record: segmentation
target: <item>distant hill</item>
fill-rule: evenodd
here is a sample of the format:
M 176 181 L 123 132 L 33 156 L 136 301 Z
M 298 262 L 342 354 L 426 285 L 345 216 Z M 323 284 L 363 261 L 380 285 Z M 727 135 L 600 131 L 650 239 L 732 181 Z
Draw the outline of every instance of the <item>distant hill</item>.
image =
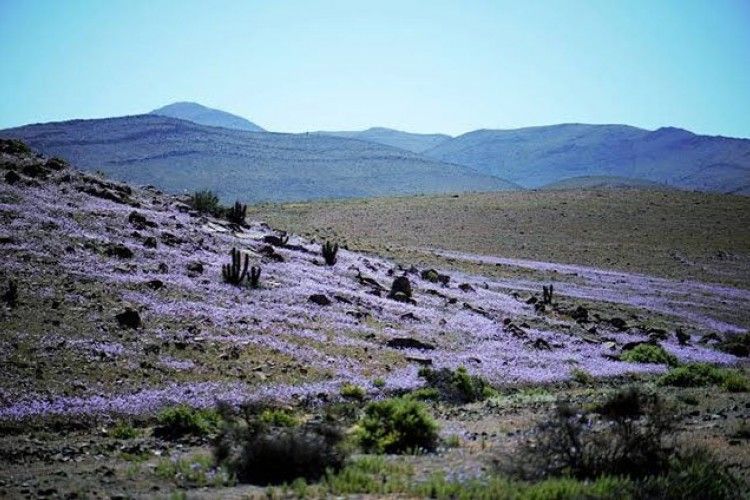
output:
M 424 154 L 439 160 L 471 167 L 488 174 L 499 176 L 526 187 L 535 188 L 571 177 L 610 176 L 647 180 L 685 189 L 750 194 L 750 140 L 696 135 L 683 129 L 667 128 L 650 131 L 623 125 L 599 125 L 566 124 L 511 130 L 477 130 L 444 142 Z
M 196 103 L 188 102 L 177 102 L 157 109 L 151 112 L 151 114 L 187 120 L 198 124 L 219 127 L 258 132 L 264 131 L 264 129 L 242 117 L 219 110 L 206 107 Z
M 313 134 L 290 134 L 251 132 L 199 125 L 188 121 L 150 114 L 126 117 L 38 124 L 0 131 L 0 137 L 18 138 L 45 154 L 60 156 L 86 170 L 100 170 L 115 178 L 140 184 L 151 184 L 172 192 L 212 189 L 227 203 L 237 199 L 251 201 L 282 201 L 316 199 L 518 189 L 516 185 L 465 167 L 444 163 L 393 147 L 357 140 Z
M 542 190 L 566 190 L 591 189 L 674 189 L 669 186 L 656 182 L 640 179 L 635 179 L 623 177 L 607 176 L 586 176 L 569 178 L 542 186 Z
M 421 153 L 427 150 L 435 147 L 451 138 L 451 136 L 444 134 L 421 134 L 405 132 L 388 128 L 374 127 L 363 131 L 336 131 L 330 132 L 322 131 L 314 133 L 319 134 L 357 139 L 391 146 L 417 153 Z

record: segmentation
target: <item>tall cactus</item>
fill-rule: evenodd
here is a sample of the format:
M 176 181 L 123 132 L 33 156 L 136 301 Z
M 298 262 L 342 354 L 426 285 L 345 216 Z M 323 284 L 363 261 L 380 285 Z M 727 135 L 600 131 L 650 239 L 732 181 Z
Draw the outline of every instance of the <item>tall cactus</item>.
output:
M 233 207 L 227 210 L 227 217 L 230 222 L 240 225 L 245 225 L 245 221 L 247 210 L 247 205 L 243 205 L 238 201 L 236 201 Z
M 255 289 L 259 287 L 259 282 L 261 271 L 261 266 L 252 266 L 248 275 L 250 282 L 250 286 Z
M 554 290 L 552 284 L 550 284 L 549 287 L 545 286 L 543 286 L 543 303 L 546 304 L 551 304 L 553 299 L 553 294 Z
M 224 282 L 239 286 L 247 275 L 249 263 L 249 256 L 245 253 L 244 260 L 244 266 L 242 262 L 242 253 L 235 248 L 232 248 L 231 254 L 232 260 L 232 264 L 226 264 L 222 266 L 222 274 Z
M 321 251 L 324 259 L 327 265 L 332 266 L 336 264 L 337 260 L 337 253 L 339 248 L 338 243 L 331 245 L 330 241 L 326 241 L 322 246 Z

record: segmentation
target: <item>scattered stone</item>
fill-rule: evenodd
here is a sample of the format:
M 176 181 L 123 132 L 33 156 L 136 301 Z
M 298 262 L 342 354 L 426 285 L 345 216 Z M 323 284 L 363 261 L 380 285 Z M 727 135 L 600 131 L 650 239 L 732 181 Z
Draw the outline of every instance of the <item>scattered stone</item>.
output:
M 618 317 L 614 317 L 609 320 L 610 324 L 614 327 L 621 331 L 624 331 L 628 329 L 628 325 L 627 324 L 623 319 Z
M 331 300 L 326 296 L 322 294 L 314 294 L 309 296 L 308 301 L 316 304 L 320 306 L 327 306 L 331 304 Z
M 187 264 L 188 276 L 192 278 L 202 275 L 204 271 L 204 267 L 202 263 L 197 261 L 194 261 Z
M 56 157 L 54 157 L 47 160 L 45 164 L 47 168 L 55 171 L 59 171 L 64 169 L 68 167 L 68 163 L 66 161 Z
M 552 349 L 551 345 L 544 339 L 542 338 L 538 338 L 532 343 L 532 347 L 543 350 L 550 350 Z
M 466 283 L 461 283 L 458 288 L 462 290 L 464 292 L 474 292 L 475 290 L 470 284 Z
M 404 358 L 408 361 L 416 363 L 425 366 L 431 366 L 433 363 L 432 359 L 428 358 L 424 358 L 411 356 L 407 356 Z
M 16 172 L 12 171 L 8 171 L 5 175 L 5 182 L 12 185 L 20 181 L 22 179 L 21 178 Z
M 42 165 L 34 163 L 23 167 L 22 172 L 25 176 L 32 178 L 46 179 L 49 173 Z
M 589 316 L 588 310 L 584 307 L 579 305 L 574 311 L 571 315 L 572 319 L 579 323 L 588 322 Z
M 409 279 L 405 276 L 400 276 L 395 279 L 392 285 L 389 297 L 393 298 L 397 294 L 402 294 L 408 299 L 410 299 L 412 295 L 412 290 L 411 285 Z
M 683 331 L 681 328 L 677 328 L 675 333 L 676 339 L 677 337 L 678 342 L 681 346 L 685 346 L 690 344 L 691 336 Z
M 420 319 L 412 313 L 410 312 L 400 316 L 401 319 L 403 320 L 420 321 Z
M 352 301 L 345 297 L 341 295 L 334 295 L 334 299 L 338 302 L 339 302 L 351 305 L 352 303 Z
M 107 255 L 111 257 L 115 257 L 123 259 L 131 258 L 135 255 L 132 250 L 126 246 L 122 244 L 116 244 L 112 245 L 109 245 L 106 251 Z
M 149 236 L 144 240 L 143 245 L 146 248 L 157 248 L 158 244 L 156 239 L 153 237 Z
M 181 244 L 185 242 L 184 240 L 168 232 L 162 232 L 161 237 L 162 242 L 166 245 L 171 246 L 175 246 Z
M 135 211 L 133 211 L 129 214 L 128 219 L 129 223 L 137 229 L 143 230 L 149 227 L 156 227 L 157 224 L 149 220 L 143 215 Z
M 166 274 L 169 272 L 169 269 L 168 265 L 162 262 L 157 266 L 157 270 L 159 273 Z
M 277 262 L 283 262 L 285 261 L 284 257 L 276 252 L 273 246 L 267 245 L 260 249 L 258 253 L 271 260 Z
M 408 337 L 399 337 L 388 340 L 386 343 L 387 346 L 396 349 L 411 349 L 430 350 L 434 350 L 435 346 L 431 344 L 412 338 Z
M 146 281 L 146 286 L 154 290 L 158 290 L 162 288 L 164 284 L 161 280 L 155 279 L 147 282 Z
M 120 327 L 127 328 L 136 329 L 142 326 L 142 323 L 140 315 L 138 312 L 130 308 L 126 308 L 125 311 L 116 315 L 116 318 L 120 326 Z
M 438 283 L 439 279 L 439 273 L 434 269 L 426 269 L 428 270 L 423 270 L 420 275 L 422 279 L 434 283 Z

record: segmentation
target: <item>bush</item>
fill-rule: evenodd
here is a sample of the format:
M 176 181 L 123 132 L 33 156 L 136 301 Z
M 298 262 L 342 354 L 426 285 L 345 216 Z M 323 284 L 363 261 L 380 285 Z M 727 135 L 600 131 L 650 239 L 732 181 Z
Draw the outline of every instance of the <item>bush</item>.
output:
M 419 375 L 427 381 L 428 386 L 435 389 L 439 392 L 441 399 L 453 403 L 461 404 L 483 400 L 496 394 L 494 390 L 485 380 L 478 376 L 470 375 L 464 367 L 460 367 L 453 371 L 447 368 L 443 368 L 439 370 L 433 370 L 429 368 L 424 368 L 419 371 Z
M 341 396 L 345 398 L 359 401 L 363 401 L 366 397 L 366 393 L 364 389 L 358 385 L 352 384 L 345 384 L 341 387 L 340 392 Z
M 740 372 L 703 363 L 695 363 L 674 368 L 660 378 L 659 384 L 680 387 L 701 387 L 711 385 L 720 385 L 726 390 L 732 392 L 741 392 L 748 391 L 750 388 L 747 378 Z
M 406 398 L 413 399 L 421 401 L 438 401 L 441 397 L 440 392 L 436 388 L 430 387 L 424 387 L 412 391 L 403 396 Z
M 219 200 L 217 196 L 213 191 L 207 190 L 200 191 L 197 191 L 192 194 L 190 201 L 190 205 L 197 211 L 201 213 L 216 214 L 220 211 L 219 204 Z
M 130 424 L 125 422 L 120 422 L 112 428 L 110 435 L 117 439 L 133 439 L 139 436 L 139 431 Z
M 639 488 L 639 496 L 645 498 L 657 498 L 671 500 L 699 500 L 708 499 L 717 500 L 742 498 L 738 493 L 742 488 L 740 481 L 729 471 L 725 465 L 719 462 L 704 450 L 691 450 L 684 453 L 676 454 L 670 461 L 668 471 L 663 475 L 649 477 L 642 481 Z
M 220 419 L 219 415 L 216 411 L 209 409 L 195 409 L 185 405 L 179 405 L 164 410 L 157 416 L 158 424 L 154 432 L 158 437 L 173 439 L 188 435 L 197 436 L 206 436 L 217 430 L 219 425 Z
M 750 356 L 750 333 L 743 334 L 733 335 L 718 344 L 719 349 L 738 357 L 746 357 Z
M 564 404 L 558 405 L 552 418 L 540 426 L 536 436 L 523 451 L 515 471 L 525 477 L 540 479 L 549 476 L 570 476 L 580 479 L 591 479 L 606 475 L 623 476 L 635 478 L 652 474 L 666 469 L 672 449 L 665 443 L 673 426 L 673 415 L 658 396 L 633 387 L 613 394 L 591 414 Z
M 627 362 L 640 363 L 665 364 L 676 367 L 679 363 L 677 358 L 664 350 L 660 345 L 644 343 L 638 345 L 631 349 L 621 354 L 620 359 Z
M 239 481 L 258 485 L 281 484 L 300 478 L 307 480 L 316 480 L 323 476 L 327 470 L 336 471 L 342 467 L 349 453 L 344 445 L 344 433 L 336 426 L 315 422 L 295 426 L 275 425 L 275 420 L 261 417 L 267 412 L 256 406 L 246 406 L 241 417 L 230 415 L 224 407 L 225 424 L 214 449 L 215 460 L 233 473 Z
M 291 412 L 281 409 L 267 409 L 260 413 L 260 419 L 262 422 L 271 426 L 280 427 L 294 427 L 299 424 L 299 420 Z
M 578 368 L 574 368 L 571 372 L 571 379 L 579 383 L 584 385 L 588 385 L 594 383 L 595 379 L 590 373 L 585 370 Z
M 423 404 L 412 399 L 400 398 L 395 398 L 372 403 L 366 407 L 364 416 L 360 420 L 357 433 L 361 445 L 365 451 L 377 453 L 396 453 L 415 452 L 420 450 L 433 451 L 438 441 L 438 426 Z

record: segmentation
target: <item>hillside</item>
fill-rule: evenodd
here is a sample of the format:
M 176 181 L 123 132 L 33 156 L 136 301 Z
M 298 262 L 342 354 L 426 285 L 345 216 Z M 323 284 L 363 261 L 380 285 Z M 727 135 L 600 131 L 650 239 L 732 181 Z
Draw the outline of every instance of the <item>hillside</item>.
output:
M 143 185 L 154 185 L 171 192 L 191 191 L 204 188 L 216 191 L 223 200 L 272 201 L 351 197 L 403 195 L 409 194 L 517 189 L 513 184 L 465 167 L 447 164 L 399 149 L 363 141 L 312 134 L 285 134 L 250 132 L 200 125 L 183 120 L 153 115 L 140 115 L 127 117 L 93 120 L 82 120 L 32 125 L 0 131 L 0 137 L 20 138 L 44 153 L 62 157 L 87 170 L 99 170 L 117 179 Z
M 428 156 L 444 161 L 472 167 L 489 174 L 500 176 L 528 188 L 534 188 L 572 177 L 595 176 L 612 176 L 642 179 L 686 189 L 750 194 L 750 140 L 703 136 L 675 128 L 666 128 L 650 131 L 622 125 L 600 125 L 566 124 L 510 130 L 480 130 L 468 133 L 445 142 L 426 152 Z
M 667 365 L 624 356 L 643 342 L 659 346 L 677 362 L 697 361 L 739 366 L 743 359 L 719 350 L 718 342 L 748 328 L 748 290 L 576 266 L 433 249 L 474 272 L 443 265 L 433 270 L 341 248 L 336 265 L 324 265 L 320 244 L 296 234 L 280 245 L 277 232 L 266 224 L 247 219 L 241 224 L 195 212 L 181 198 L 112 181 L 35 154 L 16 142 L 0 141 L 0 251 L 6 259 L 0 270 L 0 351 L 3 361 L 0 396 L 0 497 L 145 497 L 176 492 L 185 496 L 255 498 L 279 495 L 264 483 L 245 484 L 211 447 L 224 424 L 214 406 L 223 402 L 222 414 L 257 408 L 284 413 L 286 420 L 258 429 L 274 439 L 286 427 L 321 421 L 334 423 L 354 440 L 371 402 L 399 396 L 421 401 L 416 409 L 433 423 L 438 449 L 384 456 L 374 449 L 356 455 L 335 483 L 310 480 L 310 497 L 400 493 L 411 498 L 427 496 L 418 486 L 443 470 L 478 479 L 478 483 L 508 484 L 496 469 L 496 458 L 522 460 L 517 450 L 531 437 L 540 436 L 560 397 L 588 409 L 603 404 L 625 383 L 647 382 L 681 406 L 676 413 L 676 439 L 711 443 L 711 451 L 745 472 L 750 465 L 746 444 L 726 443 L 745 415 L 747 397 L 714 386 L 689 388 L 656 386 Z M 234 248 L 262 271 L 256 288 L 222 280 L 222 265 L 228 264 Z M 506 485 L 507 494 L 471 494 L 466 497 L 511 498 L 525 482 Z M 409 296 L 388 293 L 396 279 L 409 281 Z M 452 386 L 429 381 L 431 372 L 459 378 Z M 554 280 L 554 298 L 542 305 L 540 291 Z M 487 385 L 478 400 L 462 398 L 479 383 Z M 311 441 L 283 456 L 291 460 L 320 441 Z M 732 371 L 739 383 L 746 383 L 744 371 Z
M 324 131 L 316 132 L 318 134 L 358 139 L 391 146 L 413 152 L 420 153 L 433 148 L 452 138 L 445 134 L 421 134 L 405 132 L 397 130 L 379 127 L 374 127 L 363 131 L 334 131 L 328 132 Z
M 236 115 L 223 111 L 206 107 L 196 103 L 188 102 L 178 102 L 153 110 L 150 114 L 175 118 L 189 121 L 203 125 L 257 132 L 264 132 L 264 129 L 246 119 Z
M 540 189 L 549 190 L 566 190 L 589 189 L 671 189 L 667 185 L 647 180 L 613 176 L 583 176 L 581 177 L 571 177 L 545 185 Z

